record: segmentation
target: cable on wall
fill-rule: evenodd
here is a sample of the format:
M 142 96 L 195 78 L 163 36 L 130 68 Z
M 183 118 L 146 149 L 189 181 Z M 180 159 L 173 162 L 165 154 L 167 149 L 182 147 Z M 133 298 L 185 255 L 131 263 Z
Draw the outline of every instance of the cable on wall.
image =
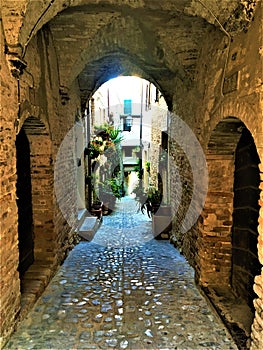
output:
M 45 15 L 49 9 L 55 1 L 56 0 L 51 0 L 47 7 L 46 8 L 36 22 L 31 30 L 27 40 L 25 44 L 23 49 L 22 58 L 24 58 L 26 51 L 28 45 L 30 41 L 31 40 L 34 33 L 34 31 L 37 26 L 41 20 Z
M 212 11 L 212 10 L 205 5 L 202 0 L 197 0 L 213 17 L 219 26 L 223 33 L 227 36 L 228 40 L 228 46 L 227 55 L 224 66 L 223 70 L 221 83 L 220 90 L 221 96 L 224 97 L 223 88 L 224 81 L 226 72 L 227 64 L 229 57 L 230 52 L 230 48 L 231 40 L 232 40 L 231 36 L 225 29 L 219 20 Z

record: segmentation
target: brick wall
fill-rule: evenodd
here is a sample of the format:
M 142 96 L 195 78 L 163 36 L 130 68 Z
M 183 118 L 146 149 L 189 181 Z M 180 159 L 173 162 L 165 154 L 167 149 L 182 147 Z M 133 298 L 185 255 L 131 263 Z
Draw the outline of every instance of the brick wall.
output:
M 60 264 L 77 241 L 75 226 L 77 222 L 77 190 L 75 181 L 76 173 L 74 148 L 69 143 L 68 150 L 60 160 L 61 171 L 57 187 L 65 190 L 59 200 L 68 203 L 69 216 L 72 220 L 68 222 L 59 205 L 54 187 L 54 169 L 56 162 L 56 156 L 62 141 L 74 123 L 76 113 L 80 104 L 76 86 L 72 84 L 72 91 L 67 92 L 71 96 L 70 100 L 59 94 L 60 89 L 58 75 L 56 56 L 47 28 L 32 39 L 28 47 L 24 58 L 28 66 L 19 79 L 19 90 L 17 81 L 11 75 L 3 53 L 5 48 L 1 47 L 1 95 L 1 120 L 3 124 L 1 131 L 1 207 L 2 211 L 1 230 L 1 335 L 4 343 L 18 321 L 23 316 L 35 299 L 25 297 L 26 293 L 34 293 L 38 297 Z M 21 302 L 20 282 L 18 270 L 19 260 L 18 237 L 18 216 L 16 198 L 16 135 L 20 130 L 24 131 L 29 144 L 30 154 L 30 171 L 32 191 L 32 203 L 34 247 L 34 261 L 23 278 L 23 310 L 21 310 Z M 18 98 L 20 102 L 20 112 L 18 112 Z M 30 284 L 25 283 L 29 278 Z M 31 277 L 38 274 L 37 278 Z M 72 141 L 74 144 L 74 132 Z
M 41 238 L 43 227 L 48 228 L 48 238 L 41 247 L 36 241 L 36 256 L 49 262 L 54 254 L 53 269 L 61 262 L 75 242 L 73 226 L 77 216 L 75 156 L 70 141 L 58 163 L 56 158 L 62 141 L 73 126 L 75 115 L 80 104 L 80 94 L 77 83 L 73 81 L 85 66 L 91 70 L 91 78 L 78 81 L 90 93 L 95 84 L 99 85 L 106 76 L 98 78 L 99 65 L 107 52 L 107 57 L 102 65 L 112 68 L 109 51 L 121 48 L 128 56 L 120 59 L 125 68 L 117 67 L 114 72 L 143 72 L 136 64 L 147 66 L 147 77 L 152 74 L 166 96 L 173 100 L 174 112 L 187 122 L 198 137 L 207 157 L 210 186 L 205 207 L 199 222 L 183 236 L 177 230 L 183 220 L 192 196 L 193 174 L 187 155 L 173 139 L 171 143 L 171 202 L 177 215 L 174 219 L 173 239 L 197 271 L 197 280 L 203 284 L 215 283 L 222 279 L 226 285 L 230 279 L 230 264 L 232 251 L 230 230 L 232 225 L 233 199 L 234 159 L 233 155 L 217 152 L 210 147 L 214 132 L 221 121 L 231 116 L 243 122 L 252 135 L 262 165 L 263 159 L 263 139 L 261 78 L 262 72 L 262 15 L 260 5 L 249 30 L 236 35 L 228 48 L 228 37 L 212 26 L 208 28 L 203 42 L 199 41 L 202 51 L 198 51 L 199 63 L 191 75 L 184 64 L 187 60 L 175 54 L 178 44 L 164 28 L 159 32 L 161 47 L 155 47 L 155 42 L 148 43 L 151 35 L 143 33 L 134 19 L 130 15 L 120 21 L 119 13 L 90 14 L 90 20 L 105 26 L 93 40 L 76 41 L 72 40 L 58 40 L 56 53 L 48 25 L 30 40 L 24 58 L 27 63 L 27 68 L 20 78 L 20 99 L 21 107 L 19 131 L 30 117 L 34 117 L 45 126 L 45 131 L 39 134 L 27 133 L 31 148 L 32 168 L 32 204 L 35 226 L 39 231 L 39 242 L 43 242 Z M 1 155 L 2 186 L 1 199 L 3 206 L 1 226 L 2 242 L 1 248 L 2 270 L 1 313 L 4 317 L 2 327 L 3 338 L 12 331 L 20 308 L 20 283 L 17 270 L 19 258 L 18 249 L 16 191 L 16 163 L 15 146 L 16 134 L 14 124 L 18 116 L 18 95 L 17 82 L 10 74 L 4 57 L 1 57 L 2 130 Z M 5 8 L 7 19 L 5 23 L 9 44 L 15 45 L 14 51 L 21 51 L 17 45 L 20 29 L 22 44 L 26 42 L 32 29 L 33 15 L 21 29 L 23 8 L 15 11 L 12 2 Z M 254 302 L 256 310 L 252 331 L 252 349 L 262 348 L 263 274 L 255 277 L 254 289 L 257 296 Z M 263 265 L 263 188 L 261 184 L 258 249 L 259 262 Z M 40 21 L 46 21 L 64 5 L 55 3 Z M 56 180 L 61 193 L 54 192 L 53 173 L 55 165 L 59 165 L 61 172 Z M 61 31 L 63 20 L 69 23 L 73 16 L 69 10 L 68 17 L 54 23 L 53 33 Z M 175 33 L 181 41 L 189 28 L 184 29 Z M 36 6 L 35 13 L 42 14 L 44 9 Z M 75 41 L 76 56 L 72 57 L 72 46 Z M 60 203 L 66 203 L 67 217 L 64 212 Z M 198 4 L 206 14 L 205 18 L 210 19 L 210 14 Z M 175 125 L 171 124 L 171 134 L 176 133 Z M 186 54 L 190 48 L 186 48 L 183 57 L 190 58 Z M 18 17 L 14 24 L 12 13 Z M 1 56 L 5 50 L 2 41 Z M 130 54 L 133 58 L 132 64 L 128 58 Z M 158 64 L 165 69 L 158 71 Z M 197 169 L 200 176 L 203 169 Z M 65 194 L 62 188 L 69 189 Z M 223 175 L 225 182 L 220 181 Z
M 174 222 L 172 239 L 177 244 L 191 264 L 195 267 L 197 279 L 201 285 L 211 285 L 219 283 L 230 284 L 232 280 L 231 272 L 232 260 L 232 236 L 234 188 L 234 154 L 240 136 L 232 132 L 231 126 L 225 129 L 227 140 L 220 135 L 216 143 L 214 139 L 215 132 L 220 122 L 229 117 L 237 117 L 252 134 L 258 156 L 261 163 L 263 159 L 263 149 L 262 96 L 259 79 L 262 74 L 262 51 L 261 10 L 260 5 L 254 21 L 248 33 L 242 33 L 233 39 L 228 54 L 226 50 L 227 38 L 214 36 L 203 45 L 203 55 L 200 60 L 199 75 L 196 86 L 199 91 L 199 104 L 197 99 L 198 95 L 191 90 L 187 91 L 182 87 L 180 96 L 175 89 L 174 100 L 174 112 L 187 122 L 197 135 L 206 155 L 209 174 L 209 187 L 204 209 L 198 223 L 182 237 L 178 234 L 177 226 L 178 220 L 186 214 L 191 193 L 184 190 L 184 194 L 180 199 L 177 193 L 177 188 L 182 180 L 179 175 L 180 171 L 191 186 L 190 169 L 187 169 L 185 162 L 177 161 L 171 169 L 171 201 L 175 209 L 180 200 L 180 207 Z M 255 276 L 254 290 L 256 294 L 254 301 L 256 312 L 251 334 L 252 342 L 251 349 L 259 349 L 263 347 L 262 329 L 263 301 L 262 286 L 263 279 L 262 274 Z M 258 233 L 257 258 L 262 266 L 262 253 L 263 249 L 262 230 L 263 224 L 262 215 L 262 192 L 261 192 Z M 179 158 L 180 150 L 176 149 L 175 141 L 171 147 L 171 156 Z M 225 62 L 225 81 L 221 80 Z M 177 133 L 171 124 L 171 135 Z M 175 164 L 180 167 L 177 170 Z M 262 191 L 262 182 L 260 187 Z
M 207 160 L 209 181 L 207 197 L 202 215 L 202 228 L 200 237 L 198 239 L 198 271 L 200 268 L 200 283 L 204 285 L 218 283 L 227 285 L 230 284 L 232 263 L 232 225 L 233 201 L 234 195 L 233 191 L 234 179 L 234 175 L 235 149 L 239 140 L 241 135 L 239 129 L 242 123 L 234 118 L 228 118 L 218 124 L 211 137 L 208 145 L 207 156 Z
M 1 242 L 0 246 L 1 268 L 1 285 L 0 296 L 1 300 L 0 304 L 1 324 L 1 336 L 0 341 L 11 333 L 20 308 L 20 288 L 19 275 L 17 270 L 18 266 L 17 223 L 16 190 L 16 164 L 15 135 L 14 125 L 16 118 L 18 108 L 17 103 L 17 84 L 15 80 L 11 75 L 7 66 L 4 55 L 3 40 L 0 41 L 1 49 L 1 69 L 0 73 L 1 85 L 1 121 L 0 134 L 1 140 L 0 144 L 1 160 L 1 189 L 0 194 L 1 220 Z M 0 28 L 0 35 L 3 36 L 2 25 Z
M 29 140 L 30 150 L 31 172 L 32 195 L 33 213 L 34 237 L 34 250 L 35 260 L 39 263 L 51 265 L 54 259 L 56 248 L 54 233 L 53 212 L 53 174 L 51 148 L 51 140 L 45 129 L 45 126 L 38 120 L 31 117 L 26 120 L 23 127 Z

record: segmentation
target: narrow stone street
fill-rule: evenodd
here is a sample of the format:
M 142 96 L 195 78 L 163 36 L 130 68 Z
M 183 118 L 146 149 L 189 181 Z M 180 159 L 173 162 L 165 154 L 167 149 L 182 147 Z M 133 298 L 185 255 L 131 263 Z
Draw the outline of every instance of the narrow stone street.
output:
M 152 239 L 151 222 L 146 215 L 138 213 L 134 200 L 125 197 L 117 206 L 117 212 L 104 218 L 101 226 L 92 242 L 80 242 L 72 251 L 32 310 L 6 345 L 5 349 L 42 349 L 139 349 L 227 349 L 237 349 L 224 326 L 195 286 L 193 270 L 186 261 L 169 242 Z

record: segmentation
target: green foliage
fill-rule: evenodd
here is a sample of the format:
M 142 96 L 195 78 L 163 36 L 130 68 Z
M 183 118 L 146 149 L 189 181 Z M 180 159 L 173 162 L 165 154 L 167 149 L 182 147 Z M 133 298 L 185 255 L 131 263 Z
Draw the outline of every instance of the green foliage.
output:
M 137 177 L 141 180 L 143 177 L 143 168 L 142 170 L 139 163 L 138 165 L 134 166 L 133 169 L 136 173 L 137 171 Z M 138 163 L 140 162 L 139 160 Z
M 118 200 L 124 196 L 124 185 L 121 179 L 121 175 L 119 171 L 119 175 L 118 173 L 117 177 L 114 177 L 109 180 L 110 182 L 111 188 L 113 193 Z
M 99 192 L 100 196 L 102 199 L 109 196 L 109 197 L 113 195 L 115 198 L 119 199 L 123 197 L 124 195 L 124 185 L 121 178 L 121 174 L 120 172 L 115 176 L 113 177 L 108 179 L 103 182 L 98 183 Z
M 143 188 L 141 184 L 141 182 L 139 182 L 139 183 L 134 189 L 132 193 L 136 195 L 135 200 L 142 204 L 144 204 L 147 198 L 147 193 Z
M 90 150 L 92 156 L 97 157 L 111 147 L 115 149 L 116 156 L 118 160 L 119 164 L 113 171 L 111 168 L 112 157 L 110 162 L 106 163 L 102 170 L 103 174 L 103 178 L 107 179 L 106 181 L 97 183 L 96 187 L 97 187 L 99 195 L 103 200 L 107 200 L 112 201 L 113 199 L 112 197 L 119 199 L 124 196 L 124 190 L 123 177 L 120 171 L 120 165 L 122 161 L 120 149 L 119 145 L 123 138 L 121 134 L 121 130 L 111 125 L 107 124 L 105 124 L 98 126 L 93 126 L 96 133 L 96 138 L 89 144 L 91 145 Z M 107 157 L 107 154 L 104 155 Z
M 148 161 L 145 162 L 145 167 L 147 172 L 150 172 L 150 162 Z
M 107 140 L 111 140 L 114 144 L 118 144 L 119 143 L 123 140 L 123 136 L 121 134 L 121 130 L 118 128 L 114 128 L 114 126 L 105 123 L 102 125 L 96 126 L 95 124 L 94 129 L 97 136 L 102 138 L 104 141 Z
M 113 129 L 109 131 L 109 136 L 113 143 L 114 141 L 114 144 L 118 144 L 119 143 L 123 140 L 123 136 L 121 135 L 119 134 L 121 134 L 121 130 L 117 128 Z
M 149 185 L 148 189 L 144 189 L 141 184 L 141 182 L 134 188 L 133 192 L 136 196 L 135 200 L 136 200 L 142 204 L 143 204 L 148 200 L 153 204 L 160 204 L 162 200 L 162 193 L 158 189 L 153 186 Z
M 104 140 L 108 138 L 109 138 L 109 125 L 105 123 L 106 124 L 100 125 L 98 126 L 94 125 L 94 130 L 97 136 L 101 136 Z
M 93 142 L 91 144 L 90 142 L 89 149 L 88 147 L 89 151 L 89 152 L 91 159 L 94 159 L 98 157 L 101 153 L 100 144 Z
M 147 195 L 148 199 L 152 202 L 150 203 L 161 203 L 162 199 L 162 193 L 156 188 L 152 186 L 149 186 L 147 193 Z

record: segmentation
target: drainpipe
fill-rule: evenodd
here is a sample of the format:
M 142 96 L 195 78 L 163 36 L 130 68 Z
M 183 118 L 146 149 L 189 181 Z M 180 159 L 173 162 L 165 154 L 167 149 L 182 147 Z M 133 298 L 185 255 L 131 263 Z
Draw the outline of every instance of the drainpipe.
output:
M 139 139 L 140 144 L 139 167 L 140 174 L 142 174 L 142 126 L 143 110 L 143 83 L 142 81 L 141 92 L 141 102 L 140 119 L 140 136 L 139 134 L 140 141 Z M 143 186 L 144 188 L 144 183 Z
M 87 133 L 86 146 L 86 153 L 85 151 L 87 162 L 87 183 L 86 181 L 87 189 L 87 196 L 86 207 L 90 213 L 91 210 L 92 193 L 91 184 L 91 158 L 89 152 L 89 146 L 91 135 L 91 124 L 90 122 L 91 120 L 92 106 L 89 113 L 89 101 L 85 110 L 86 122 Z

